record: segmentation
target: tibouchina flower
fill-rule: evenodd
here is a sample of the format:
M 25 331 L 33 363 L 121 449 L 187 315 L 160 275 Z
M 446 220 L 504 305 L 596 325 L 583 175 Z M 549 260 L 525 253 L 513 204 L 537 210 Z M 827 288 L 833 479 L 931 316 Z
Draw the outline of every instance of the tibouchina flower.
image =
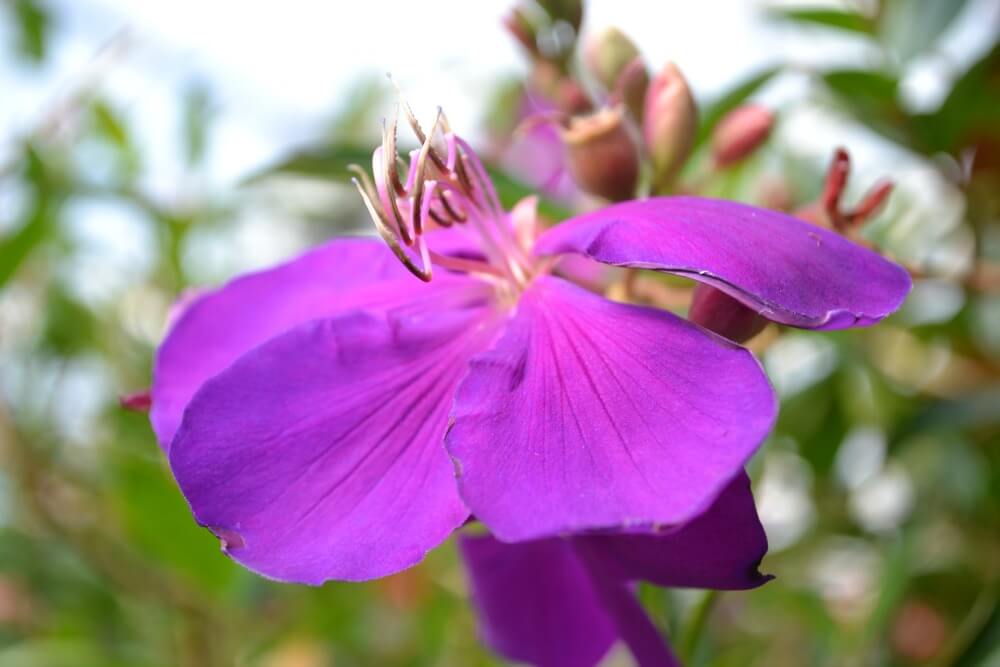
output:
M 505 213 L 477 157 L 440 116 L 427 134 L 412 122 L 421 146 L 412 153 L 408 171 L 399 173 L 393 126 L 374 156 L 375 179 L 361 187 L 383 241 L 355 238 L 330 242 L 281 267 L 246 276 L 198 298 L 181 313 L 156 355 L 151 419 L 181 489 L 199 523 L 213 530 L 232 559 L 274 579 L 311 583 L 375 578 L 412 566 L 473 514 L 502 542 L 529 541 L 584 532 L 625 530 L 634 533 L 683 524 L 703 513 L 741 471 L 772 426 L 777 404 L 764 373 L 749 351 L 666 311 L 612 302 L 557 276 L 561 256 L 571 253 L 609 264 L 679 273 L 713 285 L 769 319 L 801 328 L 839 328 L 874 323 L 898 307 L 910 286 L 906 272 L 875 253 L 788 216 L 735 203 L 688 197 L 658 198 L 617 204 L 539 233 L 530 200 Z
M 731 590 L 757 587 L 771 578 L 760 574 L 756 567 L 768 546 L 755 510 L 747 477 L 742 474 L 732 481 L 707 511 L 683 526 L 662 534 L 601 535 L 595 534 L 505 544 L 488 535 L 460 535 L 459 547 L 468 568 L 473 601 L 479 613 L 481 633 L 491 647 L 509 660 L 544 667 L 591 667 L 598 663 L 618 639 L 625 642 L 641 666 L 663 667 L 679 663 L 634 596 L 629 584 L 640 579 L 662 586 L 709 588 Z

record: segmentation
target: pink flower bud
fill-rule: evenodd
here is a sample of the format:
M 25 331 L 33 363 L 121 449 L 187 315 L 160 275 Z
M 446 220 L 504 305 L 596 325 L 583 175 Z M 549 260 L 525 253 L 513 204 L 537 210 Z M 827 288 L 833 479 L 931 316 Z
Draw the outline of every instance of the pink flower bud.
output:
M 774 123 L 774 114 L 766 108 L 759 105 L 744 105 L 729 112 L 719 123 L 715 129 L 712 138 L 712 154 L 717 167 L 727 167 L 746 158 L 764 143 L 770 134 Z
M 695 289 L 688 315 L 689 320 L 737 343 L 742 343 L 750 339 L 763 330 L 768 321 L 757 313 L 723 292 L 707 284 L 699 284 Z
M 631 40 L 620 30 L 614 27 L 610 27 L 588 39 L 584 51 L 584 62 L 591 75 L 609 91 L 613 91 L 619 78 L 632 61 L 640 56 L 639 50 Z
M 587 192 L 616 202 L 633 197 L 639 175 L 639 158 L 638 149 L 624 122 L 623 107 L 602 109 L 590 115 L 570 119 L 569 126 L 562 131 L 570 172 L 578 185 Z
M 119 404 L 123 409 L 136 412 L 149 412 L 152 406 L 152 398 L 149 389 L 139 391 L 119 396 Z
M 532 58 L 536 58 L 540 57 L 537 42 L 537 30 L 533 24 L 520 9 L 515 8 L 502 19 L 503 25 L 511 36 L 522 45 L 522 46 Z
M 654 168 L 653 183 L 653 193 L 661 193 L 666 189 L 689 156 L 693 146 L 697 128 L 697 109 L 686 80 L 675 65 L 669 62 L 652 81 L 646 93 L 643 120 L 643 139 Z

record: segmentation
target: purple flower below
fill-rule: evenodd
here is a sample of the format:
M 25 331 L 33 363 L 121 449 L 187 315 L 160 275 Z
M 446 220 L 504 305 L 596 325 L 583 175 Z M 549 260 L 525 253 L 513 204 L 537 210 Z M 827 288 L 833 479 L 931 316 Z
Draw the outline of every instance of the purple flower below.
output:
M 654 535 L 580 535 L 568 538 L 552 538 L 520 543 L 503 543 L 488 535 L 462 535 L 458 542 L 468 569 L 473 599 L 479 613 L 481 633 L 491 647 L 506 658 L 543 667 L 590 667 L 598 663 L 617 639 L 626 643 L 641 666 L 661 666 L 679 663 L 634 597 L 631 583 L 645 580 L 658 585 L 738 590 L 759 586 L 771 578 L 760 573 L 757 568 L 768 546 L 755 510 L 747 477 L 742 474 L 733 480 L 705 513 L 672 531 Z
M 475 154 L 440 115 L 428 134 L 412 123 L 420 144 L 404 174 L 397 170 L 394 125 L 373 157 L 375 179 L 359 185 L 387 249 L 375 239 L 336 240 L 275 269 L 246 276 L 198 297 L 181 311 L 156 356 L 151 419 L 181 489 L 198 521 L 218 534 L 228 555 L 265 577 L 307 583 L 375 578 L 412 566 L 473 514 L 502 542 L 527 541 L 558 553 L 570 547 L 552 538 L 568 534 L 627 531 L 614 545 L 668 544 L 666 537 L 646 537 L 665 526 L 693 525 L 731 485 L 772 426 L 777 405 L 765 375 L 749 351 L 669 312 L 608 301 L 553 274 L 565 253 L 609 264 L 681 273 L 719 288 L 768 318 L 797 327 L 836 328 L 874 323 L 898 307 L 910 286 L 906 272 L 869 250 L 785 215 L 728 202 L 694 198 L 658 198 L 619 204 L 539 232 L 530 200 L 506 213 Z M 573 558 L 579 559 L 580 546 L 612 538 L 572 539 Z

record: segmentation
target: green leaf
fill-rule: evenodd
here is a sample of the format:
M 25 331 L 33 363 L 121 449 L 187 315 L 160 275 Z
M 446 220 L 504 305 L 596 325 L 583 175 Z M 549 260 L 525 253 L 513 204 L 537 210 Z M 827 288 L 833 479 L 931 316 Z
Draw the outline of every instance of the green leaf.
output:
M 501 203 L 505 210 L 509 210 L 519 201 L 525 197 L 536 194 L 539 198 L 538 209 L 542 215 L 555 221 L 562 221 L 572 216 L 572 212 L 560 203 L 544 198 L 531 186 L 523 183 L 512 177 L 505 172 L 487 165 L 487 170 L 494 185 Z
M 0 288 L 8 281 L 31 252 L 44 241 L 54 228 L 61 199 L 52 192 L 48 180 L 47 170 L 38 153 L 29 147 L 25 150 L 24 170 L 33 194 L 33 201 L 22 224 L 12 233 L 0 239 Z
M 920 129 L 926 148 L 929 152 L 942 151 L 957 153 L 966 143 L 987 136 L 1000 138 L 1000 57 L 1000 45 L 997 45 L 957 80 L 945 101 L 935 113 L 920 117 Z
M 309 148 L 291 153 L 277 162 L 254 173 L 244 179 L 244 184 L 251 184 L 274 176 L 287 175 L 313 178 L 349 184 L 351 177 L 348 167 L 354 163 L 366 167 L 371 163 L 372 148 L 345 144 L 337 144 L 319 148 Z
M 18 36 L 17 47 L 21 55 L 32 62 L 40 63 L 45 57 L 51 29 L 51 18 L 49 14 L 37 0 L 15 0 L 12 7 L 19 32 Z
M 780 70 L 776 67 L 772 67 L 760 71 L 743 80 L 717 99 L 701 107 L 700 118 L 700 124 L 696 141 L 696 145 L 702 144 L 725 115 L 743 103 L 772 79 Z
M 122 663 L 108 663 L 106 656 L 99 652 L 96 643 L 76 640 L 34 639 L 19 643 L 0 652 L 0 663 L 8 667 L 99 667 L 103 665 L 121 665 Z
M 968 0 L 888 0 L 884 6 L 884 11 L 880 24 L 882 41 L 888 50 L 901 62 L 906 62 L 918 55 L 929 51 L 934 47 L 938 39 L 962 10 Z
M 898 99 L 899 81 L 891 75 L 867 70 L 831 70 L 820 76 L 826 86 L 835 96 L 840 104 L 858 120 L 880 134 L 905 145 L 913 145 L 915 140 L 911 118 L 900 105 Z
M 833 9 L 802 9 L 792 8 L 788 9 L 777 8 L 767 11 L 768 17 L 777 20 L 822 27 L 866 35 L 874 35 L 876 27 L 875 21 L 870 18 L 858 13 Z
M 92 104 L 92 111 L 95 123 L 95 128 L 99 134 L 121 149 L 127 149 L 129 145 L 128 131 L 119 115 L 105 102 L 101 100 L 95 100 Z

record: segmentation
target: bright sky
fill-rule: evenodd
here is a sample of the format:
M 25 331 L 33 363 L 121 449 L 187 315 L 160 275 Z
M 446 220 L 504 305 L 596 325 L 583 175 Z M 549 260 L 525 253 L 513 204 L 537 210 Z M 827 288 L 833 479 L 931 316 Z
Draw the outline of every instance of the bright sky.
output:
M 448 0 L 347 2 L 303 0 L 174 0 L 166 3 L 143 0 L 49 0 L 62 22 L 54 60 L 41 76 L 31 72 L 0 71 L 4 102 L 0 106 L 0 126 L 23 127 L 84 72 L 101 44 L 125 28 L 132 37 L 128 55 L 106 79 L 106 84 L 131 112 L 154 159 L 152 184 L 174 180 L 180 167 L 173 155 L 177 90 L 191 79 L 207 80 L 219 96 L 220 115 L 211 176 L 224 182 L 232 180 L 284 149 L 312 138 L 355 83 L 364 76 L 391 71 L 419 113 L 444 105 L 458 131 L 473 135 L 481 117 L 483 99 L 498 75 L 524 69 L 513 42 L 500 28 L 500 20 L 514 0 Z M 651 2 L 647 0 L 594 0 L 588 3 L 587 31 L 617 24 L 639 43 L 653 67 L 669 59 L 679 63 L 698 94 L 711 95 L 770 61 L 792 61 L 805 67 L 821 62 L 858 60 L 866 55 L 853 41 L 820 32 L 806 34 L 767 22 L 760 10 L 766 3 L 753 0 L 714 0 L 703 2 Z M 968 24 L 973 27 L 994 0 L 973 0 Z M 975 51 L 966 37 L 951 40 Z

